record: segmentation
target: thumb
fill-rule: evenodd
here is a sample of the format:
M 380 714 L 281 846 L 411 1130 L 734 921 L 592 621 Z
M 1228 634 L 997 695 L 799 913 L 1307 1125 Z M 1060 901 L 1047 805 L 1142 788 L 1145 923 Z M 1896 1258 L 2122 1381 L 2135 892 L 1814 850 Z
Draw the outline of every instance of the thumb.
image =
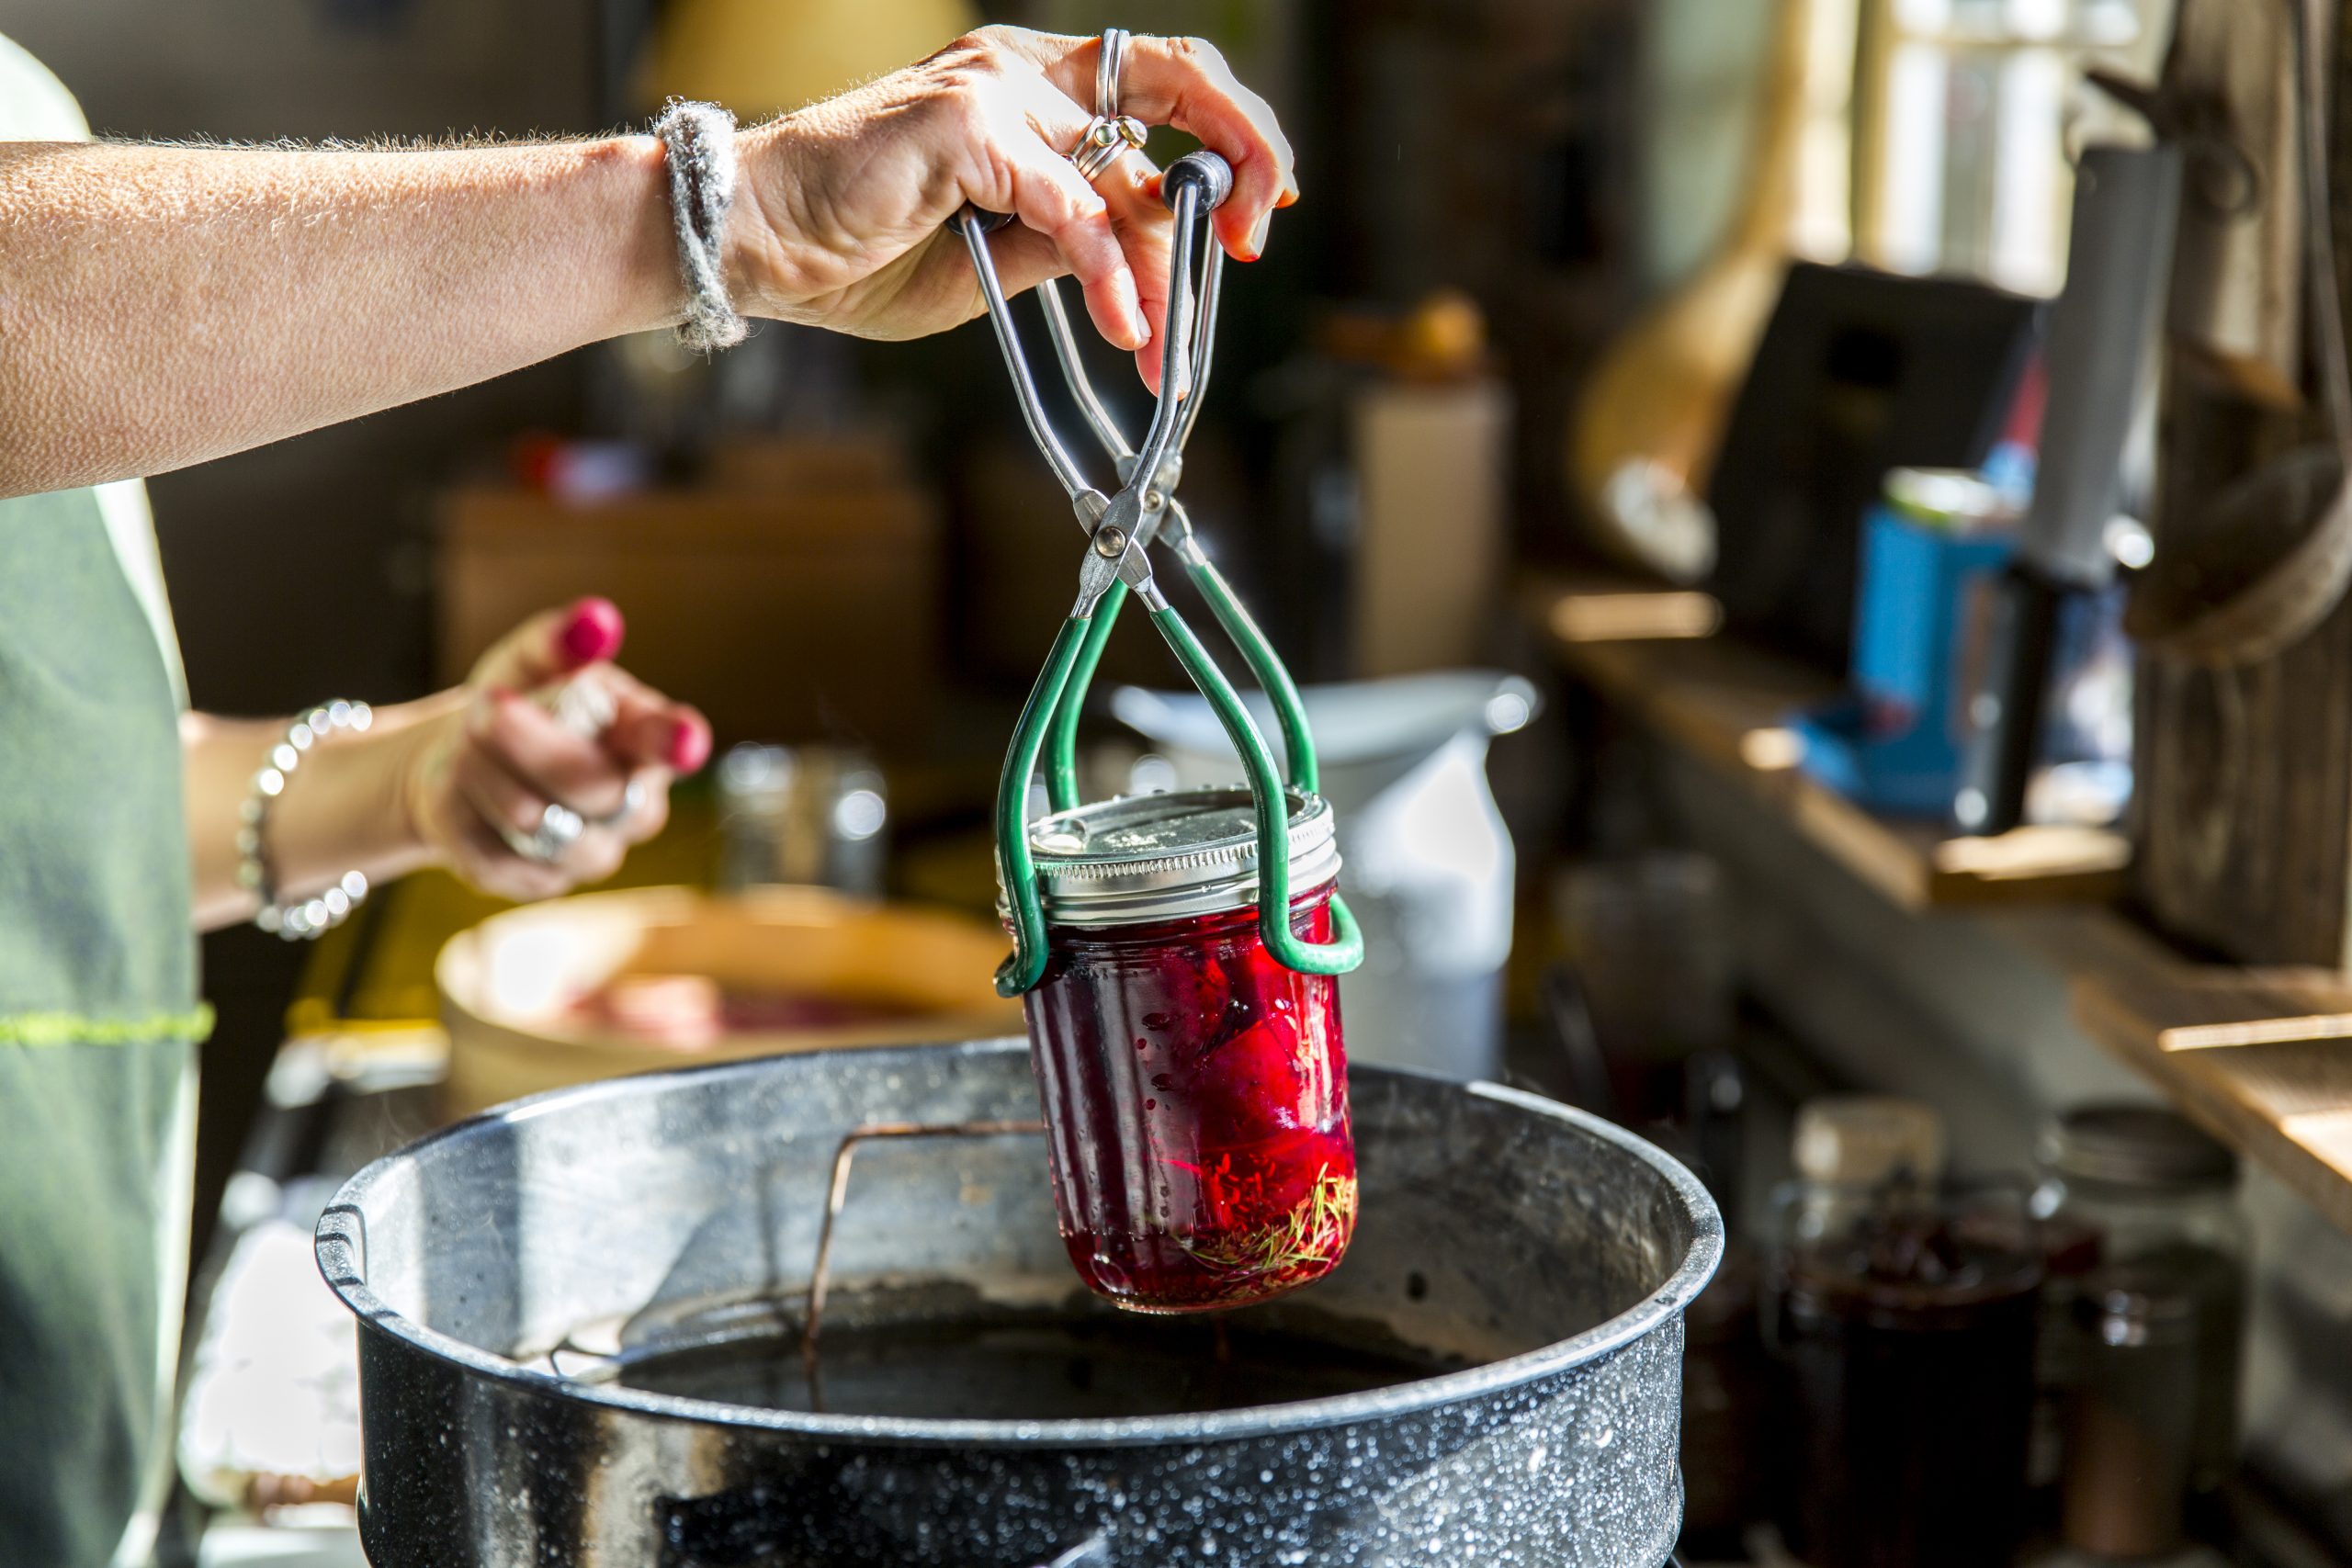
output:
M 608 598 L 583 597 L 566 608 L 544 611 L 526 620 L 483 654 L 468 677 L 470 687 L 503 686 L 522 692 L 540 687 L 589 664 L 610 659 L 619 650 L 626 631 L 621 611 Z

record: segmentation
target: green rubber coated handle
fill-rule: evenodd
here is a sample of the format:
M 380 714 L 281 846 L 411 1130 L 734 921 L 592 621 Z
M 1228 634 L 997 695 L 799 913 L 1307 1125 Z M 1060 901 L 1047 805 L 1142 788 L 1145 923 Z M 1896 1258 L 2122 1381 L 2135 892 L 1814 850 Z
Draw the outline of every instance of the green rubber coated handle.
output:
M 1319 794 L 1319 764 L 1300 694 L 1285 665 L 1220 571 L 1204 557 L 1187 564 L 1187 573 L 1269 698 L 1283 736 L 1292 786 L 1306 795 Z
M 1331 901 L 1333 940 L 1317 945 L 1300 937 L 1291 929 L 1287 795 L 1271 750 L 1235 690 L 1172 606 L 1151 612 L 1151 618 L 1181 663 L 1216 714 L 1249 772 L 1255 811 L 1259 865 L 1259 919 L 1261 940 L 1278 962 L 1298 973 L 1336 976 L 1359 967 L 1364 955 L 1362 935 L 1351 912 L 1336 893 Z
M 1080 649 L 1068 682 L 1055 708 L 1046 755 L 1046 778 L 1051 810 L 1059 813 L 1080 806 L 1076 754 L 1078 731 L 1087 694 L 1104 648 L 1128 592 L 1125 582 L 1116 581 L 1097 604 L 1090 630 Z
M 1319 794 L 1319 765 L 1311 732 L 1296 684 L 1269 640 L 1214 563 L 1204 558 L 1187 565 L 1187 572 L 1270 700 L 1283 737 L 1290 785 L 1305 794 Z M 1075 808 L 1080 802 L 1076 758 L 1077 736 L 1086 696 L 1126 593 L 1125 583 L 1115 584 L 1098 605 L 1092 626 L 1055 715 L 1045 759 L 1052 809 L 1057 812 Z
M 1029 787 L 1051 728 L 1053 716 L 1063 697 L 1096 616 L 1074 615 L 1065 621 L 1021 714 L 1000 778 L 994 816 L 999 875 L 1006 893 L 1013 929 L 1014 951 L 997 969 L 993 984 L 999 995 L 1011 998 L 1027 993 L 1043 976 L 1048 958 L 1045 922 L 1026 829 Z

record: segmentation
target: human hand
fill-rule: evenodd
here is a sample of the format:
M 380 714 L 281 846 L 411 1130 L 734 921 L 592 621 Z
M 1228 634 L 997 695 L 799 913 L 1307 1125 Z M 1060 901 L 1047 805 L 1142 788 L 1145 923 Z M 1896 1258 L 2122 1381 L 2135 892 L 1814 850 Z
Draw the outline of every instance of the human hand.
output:
M 465 706 L 418 730 L 401 795 L 413 830 L 445 864 L 482 891 L 518 901 L 546 897 L 612 874 L 629 846 L 649 838 L 665 823 L 671 780 L 702 767 L 711 749 L 710 727 L 695 709 L 666 698 L 610 662 L 624 638 L 623 618 L 610 601 L 591 598 L 531 617 L 484 655 L 469 677 Z M 538 829 L 550 804 L 566 807 L 586 821 L 585 830 L 550 862 L 535 859 L 515 847 Z M 550 710 L 561 691 L 573 683 L 587 688 L 571 701 L 611 715 L 598 734 L 583 735 Z
M 729 227 L 729 270 L 742 310 L 876 338 L 907 338 L 942 331 L 979 314 L 984 305 L 962 239 L 944 227 L 966 203 L 1020 219 L 992 237 L 996 264 L 1009 293 L 1068 273 L 1080 282 L 1094 325 L 1114 344 L 1134 351 L 1146 383 L 1157 388 L 1169 281 L 1170 220 L 1158 197 L 1158 175 L 1138 153 L 1123 155 L 1091 186 L 1067 156 L 1091 121 L 1099 40 L 991 26 L 967 36 L 925 61 L 742 134 L 736 219 Z M 1216 236 L 1234 258 L 1253 261 L 1263 250 L 1272 210 L 1297 199 L 1292 152 L 1266 102 L 1238 84 L 1216 49 L 1197 39 L 1134 37 L 1125 54 L 1121 107 L 1132 117 L 1188 130 L 1233 165 L 1235 189 L 1213 217 Z

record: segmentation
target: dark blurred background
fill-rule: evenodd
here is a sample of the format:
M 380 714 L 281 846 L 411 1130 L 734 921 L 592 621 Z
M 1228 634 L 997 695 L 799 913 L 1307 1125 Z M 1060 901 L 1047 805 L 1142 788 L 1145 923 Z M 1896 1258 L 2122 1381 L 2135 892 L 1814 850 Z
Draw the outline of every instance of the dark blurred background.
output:
M 2066 631 L 2031 808 L 2018 832 L 1977 837 L 1953 807 L 1980 602 L 1952 584 L 2014 540 L 2041 428 L 2047 306 L 2067 276 L 2075 164 L 2086 144 L 2148 136 L 2085 69 L 2232 92 L 2233 135 L 2278 153 L 2286 14 L 2221 0 L 777 0 L 763 24 L 827 42 L 755 79 L 786 108 L 992 19 L 1085 35 L 1108 25 L 1207 36 L 1274 106 L 1297 149 L 1303 202 L 1278 216 L 1262 262 L 1228 270 L 1216 379 L 1183 479 L 1191 513 L 1303 682 L 1479 673 L 1466 808 L 1494 817 L 1498 945 L 1471 966 L 1492 1037 L 1437 1066 L 1523 1081 L 1639 1124 L 1702 1170 L 1749 1251 L 1694 1320 L 1686 1461 L 1704 1550 L 1781 1562 L 1746 1529 L 1807 1488 L 1765 1464 L 1802 1422 L 1759 1370 L 1758 1309 L 1804 1106 L 1848 1090 L 1894 1091 L 1928 1108 L 1934 1159 L 1970 1173 L 2032 1173 L 2049 1221 L 2070 1107 L 2168 1097 L 2248 1156 L 2243 1211 L 2218 1224 L 2253 1240 L 2243 1393 L 2246 1468 L 2181 1483 L 2193 1541 L 2071 1561 L 2352 1562 L 2352 1265 L 2341 1145 L 2172 1071 L 2152 1003 L 2111 1004 L 2100 1052 L 2078 998 L 2170 964 L 2311 966 L 2333 986 L 2349 955 L 2352 621 L 2343 612 L 2224 694 L 2216 677 L 2132 649 L 2122 585 L 2170 540 L 2156 449 L 2206 488 L 2313 429 L 2301 336 L 2267 343 L 2286 396 L 2241 410 L 2176 348 L 2161 439 L 2153 390 L 2122 464 L 2116 570 Z M 702 362 L 659 336 L 587 349 L 481 386 L 151 480 L 157 529 L 196 705 L 274 715 L 335 694 L 388 702 L 445 686 L 522 614 L 590 592 L 617 599 L 633 627 L 625 662 L 711 712 L 721 740 L 848 757 L 888 782 L 888 867 L 809 877 L 991 918 L 988 801 L 1006 734 L 1069 595 L 1079 545 L 983 326 L 892 345 L 761 323 L 745 347 Z M 644 126 L 662 92 L 719 93 L 679 19 L 764 9 L 698 0 L 0 0 L 0 28 L 60 74 L 100 136 L 250 141 L 571 135 Z M 262 1083 L 282 1046 L 378 1026 L 434 1030 L 433 953 L 494 906 L 424 876 L 316 950 L 238 929 L 206 939 L 207 989 L 222 1021 L 207 1052 L 197 1215 L 200 1257 L 238 1229 L 233 1174 L 320 1175 L 317 1139 L 290 1155 Z M 682 792 L 679 836 L 641 854 L 627 880 L 727 882 L 729 787 L 706 777 Z M 1174 749 L 1121 728 L 1098 700 L 1088 731 L 1091 790 L 1168 784 Z M 2301 254 L 2300 217 L 2272 202 L 2216 243 L 2213 279 Z M 2047 1386 L 2039 1390 L 2033 1543 L 2062 1535 Z M 1101 683 L 1179 684 L 1159 642 L 1128 626 Z M 1894 711 L 1935 753 L 1925 781 L 1870 772 Z M 1935 558 L 1893 587 L 1866 569 L 1883 529 Z M 1093 345 L 1095 378 L 1131 423 L 1148 406 L 1127 366 Z M 1919 640 L 1917 689 L 1874 683 Z M 1378 1025 L 1351 999 L 1351 1049 Z

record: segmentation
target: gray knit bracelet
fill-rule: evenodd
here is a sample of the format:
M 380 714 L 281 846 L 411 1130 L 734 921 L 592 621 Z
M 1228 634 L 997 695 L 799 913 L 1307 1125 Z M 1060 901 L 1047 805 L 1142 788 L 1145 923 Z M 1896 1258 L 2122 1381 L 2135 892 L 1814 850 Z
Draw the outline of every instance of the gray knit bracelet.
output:
M 687 314 L 677 329 L 679 340 L 689 348 L 703 353 L 731 346 L 744 339 L 747 325 L 729 300 L 722 268 L 722 242 L 736 186 L 735 118 L 729 111 L 711 104 L 673 98 L 654 125 L 653 132 L 664 144 L 670 182 L 673 221 L 687 298 Z

